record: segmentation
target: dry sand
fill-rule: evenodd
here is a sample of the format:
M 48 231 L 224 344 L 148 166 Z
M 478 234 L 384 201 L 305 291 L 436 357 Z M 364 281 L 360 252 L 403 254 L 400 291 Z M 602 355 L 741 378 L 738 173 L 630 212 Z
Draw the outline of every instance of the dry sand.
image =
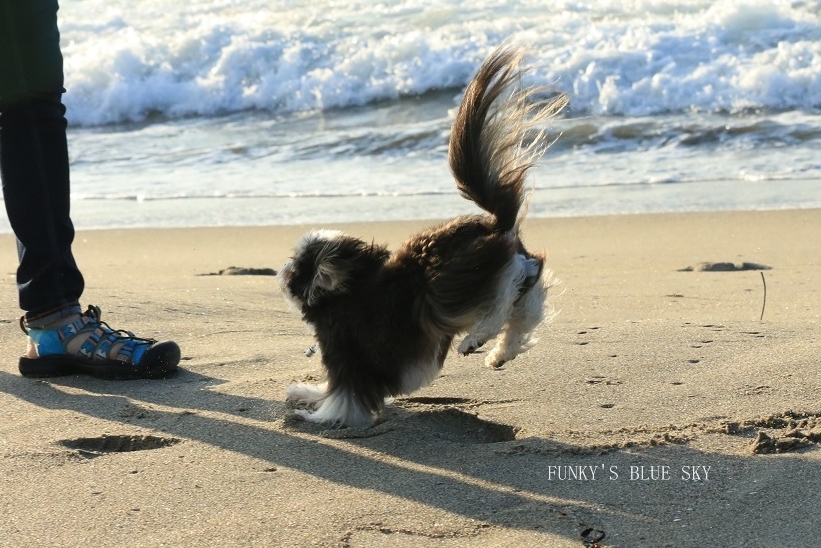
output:
M 582 547 L 604 534 L 600 546 L 643 547 L 814 546 L 821 531 L 821 377 L 819 373 L 821 294 L 821 210 L 796 211 L 683 214 L 530 220 L 525 229 L 529 247 L 549 250 L 549 265 L 563 282 L 553 302 L 561 311 L 551 325 L 540 328 L 538 346 L 497 372 L 483 367 L 483 355 L 448 358 L 442 375 L 431 387 L 392 403 L 381 423 L 369 430 L 327 430 L 291 419 L 283 400 L 287 384 L 321 375 L 320 360 L 302 355 L 311 341 L 296 312 L 287 307 L 272 276 L 209 275 L 231 266 L 279 269 L 304 227 L 228 228 L 79 232 L 74 250 L 88 281 L 84 302 L 102 305 L 104 321 L 145 335 L 175 339 L 183 349 L 182 373 L 164 381 L 108 382 L 78 377 L 38 380 L 20 378 L 16 366 L 25 341 L 17 326 L 14 244 L 11 236 L 0 237 L 0 258 L 3 262 L 0 387 L 0 546 L 107 546 Z M 394 246 L 425 222 L 342 226 L 349 232 Z M 759 271 L 679 271 L 706 261 L 766 264 L 767 303 L 760 322 L 764 289 Z

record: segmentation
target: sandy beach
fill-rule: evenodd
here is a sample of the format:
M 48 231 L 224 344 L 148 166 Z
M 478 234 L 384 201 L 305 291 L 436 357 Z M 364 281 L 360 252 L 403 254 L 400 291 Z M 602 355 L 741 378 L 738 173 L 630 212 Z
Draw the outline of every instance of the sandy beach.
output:
M 78 376 L 33 381 L 19 376 L 16 362 L 26 343 L 19 327 L 14 272 L 17 260 L 12 236 L 0 236 L 4 283 L 0 285 L 0 410 L 0 546 L 199 547 L 267 546 L 396 547 L 794 547 L 812 545 L 821 531 L 821 374 L 821 209 L 760 212 L 697 213 L 528 220 L 524 231 L 528 247 L 548 251 L 548 265 L 561 281 L 550 301 L 560 313 L 539 331 L 539 345 L 497 372 L 483 366 L 483 355 L 450 356 L 435 384 L 389 405 L 382 421 L 369 430 L 330 430 L 294 420 L 283 398 L 288 383 L 321 377 L 320 359 L 303 355 L 312 341 L 298 314 L 286 304 L 272 275 L 218 275 L 228 267 L 280 269 L 305 227 L 221 228 L 79 232 L 74 249 L 88 285 L 82 303 L 101 305 L 105 322 L 148 336 L 176 340 L 183 349 L 182 372 L 160 381 L 107 382 Z M 427 222 L 328 226 L 394 246 Z M 700 263 L 731 263 L 743 269 L 708 271 Z

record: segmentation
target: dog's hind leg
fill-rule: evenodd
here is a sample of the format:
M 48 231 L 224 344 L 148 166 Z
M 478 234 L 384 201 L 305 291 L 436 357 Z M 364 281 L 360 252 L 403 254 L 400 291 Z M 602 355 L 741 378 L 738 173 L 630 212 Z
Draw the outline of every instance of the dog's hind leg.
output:
M 537 262 L 527 258 L 523 255 L 516 254 L 499 280 L 497 293 L 493 301 L 484 312 L 470 328 L 467 334 L 458 347 L 458 352 L 464 356 L 474 352 L 488 341 L 498 335 L 508 321 L 515 303 L 520 294 L 522 284 L 527 277 L 529 268 L 528 263 Z
M 545 320 L 545 302 L 549 285 L 547 279 L 539 278 L 535 284 L 525 290 L 515 302 L 506 326 L 493 350 L 487 356 L 485 361 L 487 365 L 493 368 L 498 368 L 535 345 L 537 341 L 532 337 L 534 329 Z

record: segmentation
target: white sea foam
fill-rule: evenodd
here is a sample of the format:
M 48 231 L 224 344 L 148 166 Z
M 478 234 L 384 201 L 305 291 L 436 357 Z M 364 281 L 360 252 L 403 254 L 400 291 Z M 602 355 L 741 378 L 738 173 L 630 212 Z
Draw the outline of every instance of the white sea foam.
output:
M 488 52 L 505 38 L 531 45 L 531 59 L 541 66 L 536 77 L 571 93 L 574 112 L 633 115 L 689 111 L 737 111 L 750 108 L 805 109 L 821 107 L 821 10 L 817 1 L 779 1 L 693 0 L 686 2 L 601 0 L 594 2 L 523 0 L 512 5 L 493 1 L 390 0 L 377 4 L 352 0 L 330 3 L 244 1 L 179 3 L 146 0 L 138 6 L 124 0 L 78 0 L 62 5 L 61 19 L 69 93 L 66 97 L 72 123 L 85 125 L 138 120 L 157 114 L 169 117 L 206 116 L 248 109 L 264 109 L 278 113 L 361 105 L 439 89 L 462 88 Z

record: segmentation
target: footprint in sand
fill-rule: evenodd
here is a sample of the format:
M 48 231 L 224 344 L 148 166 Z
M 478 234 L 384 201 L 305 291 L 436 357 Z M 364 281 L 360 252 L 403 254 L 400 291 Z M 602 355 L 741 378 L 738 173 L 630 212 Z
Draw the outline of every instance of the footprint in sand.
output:
M 93 458 L 113 453 L 118 453 L 158 449 L 177 444 L 182 440 L 171 437 L 162 437 L 150 435 L 103 435 L 96 437 L 90 437 L 62 440 L 57 443 L 63 446 L 76 451 L 81 455 L 89 458 Z

